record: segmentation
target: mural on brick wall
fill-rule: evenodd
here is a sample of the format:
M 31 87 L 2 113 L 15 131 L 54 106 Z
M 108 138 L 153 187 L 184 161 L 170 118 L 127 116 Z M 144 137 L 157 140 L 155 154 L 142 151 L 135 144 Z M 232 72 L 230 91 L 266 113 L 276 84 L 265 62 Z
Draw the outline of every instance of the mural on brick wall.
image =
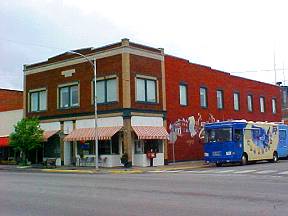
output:
M 204 128 L 205 123 L 211 123 L 217 121 L 214 117 L 210 112 L 209 115 L 208 121 L 203 121 L 200 113 L 199 112 L 195 118 L 195 116 L 191 116 L 187 118 L 180 118 L 178 119 L 174 122 L 169 124 L 169 141 L 170 143 L 174 143 L 177 141 L 177 137 L 181 137 L 185 134 L 189 133 L 192 139 L 197 135 L 198 135 L 199 139 L 201 135 Z

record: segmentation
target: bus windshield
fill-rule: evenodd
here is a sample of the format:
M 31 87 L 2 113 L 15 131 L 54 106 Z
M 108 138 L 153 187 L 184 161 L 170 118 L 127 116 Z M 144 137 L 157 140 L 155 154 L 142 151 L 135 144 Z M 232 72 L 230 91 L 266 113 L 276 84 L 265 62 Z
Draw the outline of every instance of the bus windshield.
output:
M 205 139 L 206 143 L 211 142 L 225 142 L 232 141 L 232 128 L 220 128 L 218 129 L 207 129 L 205 133 Z

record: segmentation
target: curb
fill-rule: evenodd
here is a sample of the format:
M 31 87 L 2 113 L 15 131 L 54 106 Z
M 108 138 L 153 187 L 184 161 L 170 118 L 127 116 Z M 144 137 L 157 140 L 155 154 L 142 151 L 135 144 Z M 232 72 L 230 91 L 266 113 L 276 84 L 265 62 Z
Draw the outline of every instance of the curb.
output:
M 90 169 L 86 170 L 68 169 L 51 169 L 47 168 L 41 169 L 33 169 L 30 167 L 24 166 L 26 167 L 21 167 L 19 166 L 12 169 L 6 168 L 0 169 L 0 170 L 13 171 L 39 172 L 48 173 L 60 173 L 89 174 L 139 174 L 148 173 L 152 171 L 163 171 L 184 170 L 188 170 L 205 168 L 209 167 L 205 164 L 201 164 L 203 165 L 187 166 L 182 166 L 176 167 L 178 166 L 170 167 L 164 167 L 166 166 L 160 167 L 156 167 L 151 169 L 147 168 L 141 169 L 120 169 L 119 170 L 115 169 L 110 169 L 112 170 L 106 169 L 94 170 Z
M 85 170 L 65 170 L 49 169 L 41 169 L 42 172 L 55 173 L 74 173 L 89 174 L 93 174 L 97 173 L 97 171 Z
M 116 174 L 141 174 L 145 172 L 146 171 L 138 170 L 112 170 L 107 173 Z

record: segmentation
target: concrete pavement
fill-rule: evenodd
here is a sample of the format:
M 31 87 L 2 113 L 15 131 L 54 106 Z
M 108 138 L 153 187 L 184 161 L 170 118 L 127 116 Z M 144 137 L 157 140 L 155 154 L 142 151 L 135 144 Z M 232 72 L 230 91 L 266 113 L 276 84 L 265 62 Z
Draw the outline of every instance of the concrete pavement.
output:
M 189 161 L 185 162 L 181 162 L 171 163 L 167 165 L 163 166 L 151 167 L 136 167 L 126 168 L 122 167 L 110 168 L 100 168 L 96 171 L 94 167 L 82 167 L 68 166 L 64 166 L 53 168 L 42 168 L 40 167 L 34 168 L 30 166 L 4 165 L 0 165 L 0 170 L 13 171 L 39 172 L 56 173 L 69 173 L 90 174 L 94 174 L 98 173 L 105 174 L 138 174 L 148 172 L 154 170 L 152 171 L 163 170 L 188 170 L 209 167 L 209 165 L 205 164 L 204 161 Z

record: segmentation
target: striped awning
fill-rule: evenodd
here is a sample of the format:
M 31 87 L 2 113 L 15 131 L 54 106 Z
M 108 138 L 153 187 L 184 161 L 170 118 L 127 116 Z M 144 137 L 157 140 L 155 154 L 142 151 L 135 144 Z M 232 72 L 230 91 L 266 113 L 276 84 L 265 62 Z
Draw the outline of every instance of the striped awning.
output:
M 59 130 L 53 130 L 51 131 L 44 131 L 43 134 L 43 141 L 46 142 L 47 142 L 50 137 L 56 134 Z
M 160 140 L 168 139 L 169 135 L 165 128 L 164 127 L 146 126 L 132 126 L 132 127 L 138 138 L 139 139 L 162 139 Z
M 79 129 L 75 129 L 68 135 L 64 138 L 64 141 L 82 141 L 95 140 L 95 128 L 83 128 Z M 97 127 L 97 132 L 98 140 L 110 140 L 112 136 L 118 132 L 122 127 L 123 126 L 118 126 L 120 127 Z
M 0 137 L 0 147 L 8 147 L 9 145 L 9 137 Z

